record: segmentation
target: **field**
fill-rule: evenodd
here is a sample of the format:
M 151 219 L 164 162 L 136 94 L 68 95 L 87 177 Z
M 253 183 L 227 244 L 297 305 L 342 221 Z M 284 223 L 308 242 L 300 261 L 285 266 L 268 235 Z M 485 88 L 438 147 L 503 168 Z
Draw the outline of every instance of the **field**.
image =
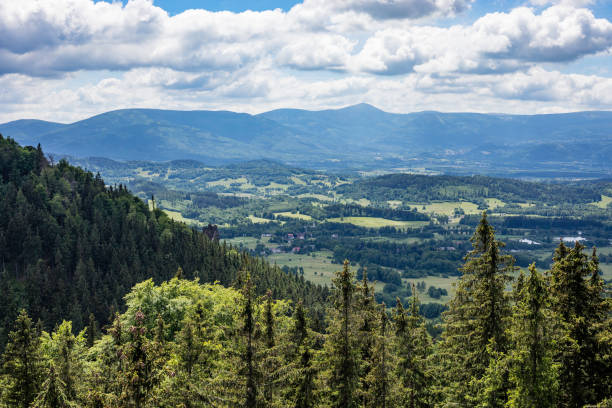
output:
M 341 217 L 339 218 L 331 218 L 326 221 L 340 223 L 349 223 L 360 227 L 371 228 L 393 227 L 401 229 L 416 228 L 422 227 L 430 223 L 426 221 L 398 221 L 375 217 Z
M 612 197 L 604 195 L 602 195 L 602 199 L 598 202 L 592 203 L 594 205 L 600 208 L 607 208 L 610 203 L 612 203 Z
M 268 256 L 267 260 L 271 263 L 276 262 L 279 266 L 300 267 L 304 268 L 304 278 L 314 283 L 324 285 L 332 286 L 332 279 L 335 275 L 336 271 L 340 270 L 343 266 L 331 263 L 332 255 L 331 251 L 320 251 L 312 254 L 315 256 L 307 255 L 301 255 L 289 253 L 275 254 Z
M 274 213 L 275 216 L 279 216 L 304 220 L 312 220 L 312 217 L 308 215 L 298 213 L 286 212 L 277 212 L 279 213 Z
M 462 201 L 463 202 L 439 202 L 423 205 L 415 205 L 419 212 L 440 214 L 441 215 L 453 216 L 456 208 L 459 208 L 463 210 L 465 214 L 478 214 L 480 211 L 475 203 Z

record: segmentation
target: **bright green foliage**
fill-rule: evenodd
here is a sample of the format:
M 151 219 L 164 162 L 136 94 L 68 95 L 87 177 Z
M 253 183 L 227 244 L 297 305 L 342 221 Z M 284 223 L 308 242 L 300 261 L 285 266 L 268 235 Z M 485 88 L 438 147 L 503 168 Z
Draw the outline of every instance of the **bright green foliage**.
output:
M 131 407 L 140 408 L 145 406 L 151 397 L 152 391 L 158 380 L 158 372 L 159 368 L 155 363 L 155 358 L 151 340 L 146 336 L 147 330 L 145 326 L 145 317 L 142 311 L 137 311 L 134 317 L 134 323 L 129 329 L 130 340 L 122 346 L 121 354 L 120 358 L 126 362 L 121 373 L 121 377 L 120 381 L 122 385 L 121 404 L 127 407 Z
M 611 379 L 609 325 L 610 302 L 605 298 L 602 280 L 598 271 L 598 261 L 594 251 L 591 260 L 583 253 L 584 247 L 578 241 L 572 250 L 561 243 L 555 252 L 554 261 L 551 271 L 552 306 L 563 327 L 565 333 L 560 340 L 556 360 L 561 365 L 559 373 L 559 396 L 560 406 L 573 408 L 596 403 L 605 397 L 609 396 Z
M 335 286 L 333 291 L 334 305 L 328 312 L 329 324 L 328 333 L 323 352 L 323 362 L 325 370 L 325 378 L 327 389 L 327 403 L 333 408 L 352 408 L 358 406 L 357 390 L 359 383 L 359 365 L 360 361 L 356 309 L 354 296 L 355 288 L 353 281 L 353 274 L 350 269 L 348 260 L 345 260 L 342 271 L 336 273 L 336 277 L 333 281 Z
M 3 357 L 3 371 L 6 376 L 4 395 L 4 401 L 9 407 L 28 408 L 35 398 L 40 389 L 43 378 L 43 362 L 41 354 L 41 348 L 40 333 L 29 318 L 25 310 L 22 310 L 16 320 L 14 329 L 9 335 L 9 342 L 6 347 Z
M 509 299 L 505 291 L 505 286 L 511 279 L 510 274 L 513 270 L 513 258 L 508 255 L 501 255 L 500 248 L 504 245 L 495 239 L 493 227 L 487 221 L 485 212 L 472 238 L 473 250 L 466 255 L 461 277 L 457 283 L 455 297 L 449 302 L 449 309 L 444 315 L 445 331 L 440 349 L 443 365 L 444 384 L 447 403 L 462 407 L 473 406 L 485 397 L 477 395 L 485 390 L 480 382 L 491 362 L 492 353 L 504 353 L 508 347 L 506 332 L 507 322 L 510 315 Z M 495 392 L 499 395 L 505 395 L 505 382 L 501 382 L 502 388 Z
M 50 360 L 51 366 L 58 380 L 56 384 L 63 387 L 65 397 L 67 401 L 76 402 L 80 400 L 84 392 L 82 381 L 85 372 L 84 367 L 85 362 L 83 357 L 87 342 L 84 330 L 76 336 L 72 333 L 72 323 L 64 320 L 55 331 L 50 336 L 43 332 L 42 339 L 42 348 L 46 357 Z
M 42 385 L 42 389 L 32 404 L 32 408 L 75 408 L 79 406 L 72 401 L 71 401 L 67 394 L 66 385 L 57 374 L 53 366 L 51 365 L 47 378 Z
M 509 406 L 513 408 L 528 408 L 532 407 L 551 408 L 556 407 L 558 394 L 557 371 L 558 367 L 553 361 L 553 356 L 556 345 L 554 338 L 554 322 L 550 307 L 550 293 L 546 280 L 536 271 L 534 263 L 529 268 L 530 274 L 525 283 L 516 289 L 520 292 L 515 294 L 516 303 L 513 308 L 512 322 L 510 332 L 513 347 L 508 356 L 511 387 L 509 398 Z
M 72 166 L 63 160 L 53 166 L 48 163 L 39 149 L 19 146 L 15 141 L 0 137 L 0 215 L 0 290 L 5 298 L 0 304 L 0 351 L 5 347 L 9 330 L 22 308 L 26 308 L 33 319 L 42 321 L 45 330 L 49 331 L 64 319 L 71 320 L 75 330 L 80 331 L 90 323 L 90 313 L 101 326 L 109 324 L 109 317 L 122 301 L 123 296 L 137 283 L 150 278 L 158 282 L 168 280 L 176 274 L 188 279 L 198 278 L 203 282 L 219 282 L 227 286 L 236 284 L 241 270 L 248 270 L 261 296 L 270 288 L 275 298 L 302 299 L 308 307 L 323 302 L 327 291 L 297 276 L 288 274 L 260 259 L 255 259 L 217 240 L 211 240 L 201 231 L 173 221 L 160 209 L 150 210 L 146 204 L 129 192 L 125 186 L 106 187 L 101 177 Z M 158 316 L 144 311 L 149 320 Z

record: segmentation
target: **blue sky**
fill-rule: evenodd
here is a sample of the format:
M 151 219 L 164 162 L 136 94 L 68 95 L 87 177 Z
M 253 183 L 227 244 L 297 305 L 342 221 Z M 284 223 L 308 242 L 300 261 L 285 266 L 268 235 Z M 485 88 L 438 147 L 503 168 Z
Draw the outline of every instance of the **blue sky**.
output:
M 606 0 L 306 0 L 300 2 L 285 0 L 234 1 L 228 0 L 100 0 L 55 0 L 51 2 L 24 0 L 0 4 L 0 123 L 25 117 L 68 122 L 113 109 L 136 107 L 179 109 L 225 109 L 253 113 L 284 107 L 315 109 L 331 108 L 366 102 L 395 113 L 428 110 L 483 112 L 538 113 L 612 109 L 612 1 Z

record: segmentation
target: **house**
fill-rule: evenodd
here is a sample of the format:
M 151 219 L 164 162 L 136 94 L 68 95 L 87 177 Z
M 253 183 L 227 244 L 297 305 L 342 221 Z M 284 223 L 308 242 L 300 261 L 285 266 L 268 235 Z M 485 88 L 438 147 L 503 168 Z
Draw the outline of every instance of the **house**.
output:
M 293 248 L 292 249 L 292 253 L 297 253 L 299 252 L 301 248 L 299 247 L 295 247 Z
M 274 247 L 276 248 L 272 248 L 271 251 L 272 254 L 278 254 L 283 252 L 281 248 L 279 247 Z
M 298 233 L 297 235 L 297 239 L 302 240 L 306 239 L 305 238 L 305 233 Z
M 290 233 L 288 233 L 287 236 L 288 239 L 291 240 L 295 239 L 294 234 Z

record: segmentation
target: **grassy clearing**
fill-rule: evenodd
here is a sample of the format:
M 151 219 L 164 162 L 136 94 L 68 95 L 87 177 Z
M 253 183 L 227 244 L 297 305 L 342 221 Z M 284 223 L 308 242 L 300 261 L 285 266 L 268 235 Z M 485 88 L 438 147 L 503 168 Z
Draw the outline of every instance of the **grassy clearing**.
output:
M 256 224 L 263 223 L 267 223 L 272 222 L 274 221 L 265 218 L 257 217 L 253 215 L 249 215 L 248 217 L 251 221 L 252 223 Z
M 505 202 L 496 198 L 485 198 L 485 200 L 487 204 L 488 208 L 493 210 L 497 208 L 505 206 L 506 204 Z
M 186 218 L 184 218 L 180 212 L 171 210 L 163 209 L 164 213 L 166 213 L 171 219 L 176 221 L 183 222 L 189 225 L 203 226 L 204 224 L 197 220 Z
M 293 218 L 307 221 L 312 219 L 313 218 L 309 215 L 297 213 L 293 213 L 286 211 L 288 212 L 278 212 L 273 214 L 276 216 L 280 216 L 289 218 Z
M 349 223 L 357 226 L 369 228 L 378 228 L 390 226 L 402 229 L 419 228 L 430 223 L 426 221 L 398 221 L 375 217 L 342 217 L 338 218 L 331 218 L 326 220 L 330 222 L 345 223 Z
M 602 195 L 602 199 L 600 201 L 591 203 L 591 204 L 603 209 L 607 208 L 610 203 L 612 203 L 612 197 L 604 195 Z
M 290 178 L 293 182 L 294 184 L 299 185 L 307 185 L 307 183 L 303 180 L 296 176 L 291 176 L 291 178 Z
M 424 205 L 416 205 L 417 211 L 425 213 L 433 213 L 441 215 L 453 216 L 455 208 L 461 208 L 465 214 L 478 214 L 480 211 L 475 203 L 469 202 L 437 202 Z
M 285 191 L 291 186 L 287 184 L 282 184 L 274 182 L 270 182 L 269 184 L 263 187 L 258 188 L 260 189 L 267 190 L 279 190 L 284 192 Z
M 324 285 L 332 286 L 332 279 L 335 275 L 335 272 L 341 269 L 341 265 L 331 263 L 332 255 L 332 251 L 319 251 L 314 253 L 314 257 L 310 255 L 301 255 L 289 253 L 275 254 L 271 255 L 267 258 L 270 263 L 276 262 L 279 266 L 300 267 L 304 268 L 304 278 L 314 283 Z
M 237 237 L 231 239 L 225 240 L 228 244 L 232 244 L 234 247 L 238 247 L 238 248 L 242 246 L 243 248 L 254 249 L 259 242 L 260 244 L 260 240 L 256 238 L 252 237 Z

